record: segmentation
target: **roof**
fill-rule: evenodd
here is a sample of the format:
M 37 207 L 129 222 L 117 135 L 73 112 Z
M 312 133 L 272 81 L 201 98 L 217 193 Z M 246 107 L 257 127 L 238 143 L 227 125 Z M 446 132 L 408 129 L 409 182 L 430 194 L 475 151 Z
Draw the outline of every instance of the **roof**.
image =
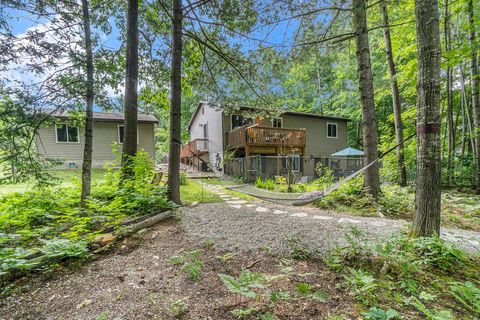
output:
M 348 122 L 351 121 L 350 119 L 341 117 L 323 115 L 311 113 L 303 112 L 292 111 L 284 110 L 286 111 L 270 109 L 257 109 L 260 111 L 264 111 L 279 112 L 283 115 L 287 115 L 305 117 L 315 118 L 327 120 Z M 206 101 L 200 101 L 197 106 L 189 122 L 188 126 L 188 130 L 189 130 L 202 105 L 209 103 Z M 249 110 L 253 110 L 256 108 L 245 106 L 240 106 L 240 109 Z
M 117 122 L 119 123 L 124 122 L 124 114 L 120 112 L 94 112 L 93 117 L 94 121 L 103 122 Z M 149 114 L 138 114 L 138 123 L 158 123 L 158 121 L 153 115 Z M 53 112 L 50 116 L 61 119 L 68 119 L 70 115 L 68 112 Z
M 206 101 L 199 101 L 195 110 L 193 114 L 192 115 L 187 128 L 190 130 L 192 123 L 199 111 L 201 106 L 204 104 L 208 104 L 208 102 Z
M 331 157 L 357 157 L 364 156 L 364 152 L 354 148 L 348 147 L 344 149 L 335 153 L 331 154 Z

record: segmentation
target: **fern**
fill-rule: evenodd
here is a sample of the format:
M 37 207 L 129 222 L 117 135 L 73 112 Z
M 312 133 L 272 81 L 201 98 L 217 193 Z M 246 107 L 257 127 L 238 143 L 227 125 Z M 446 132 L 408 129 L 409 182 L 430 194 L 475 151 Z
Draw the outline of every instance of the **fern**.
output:
M 241 281 L 236 280 L 236 279 L 231 276 L 224 274 L 219 274 L 219 276 L 221 280 L 230 292 L 242 295 L 246 297 L 251 298 L 253 299 L 257 297 L 257 293 L 250 289 L 248 285 L 246 285 Z

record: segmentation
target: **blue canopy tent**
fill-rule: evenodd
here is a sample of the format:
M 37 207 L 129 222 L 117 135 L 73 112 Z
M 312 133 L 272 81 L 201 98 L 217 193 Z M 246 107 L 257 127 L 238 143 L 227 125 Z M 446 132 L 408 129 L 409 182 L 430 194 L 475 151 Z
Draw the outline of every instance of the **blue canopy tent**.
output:
M 336 176 L 347 176 L 363 167 L 364 152 L 354 148 L 348 147 L 344 149 L 334 153 L 330 155 L 330 162 L 329 166 L 333 169 Z
M 337 157 L 341 158 L 348 157 L 362 157 L 364 156 L 364 152 L 354 148 L 348 147 L 344 149 L 335 153 L 331 154 L 331 157 Z

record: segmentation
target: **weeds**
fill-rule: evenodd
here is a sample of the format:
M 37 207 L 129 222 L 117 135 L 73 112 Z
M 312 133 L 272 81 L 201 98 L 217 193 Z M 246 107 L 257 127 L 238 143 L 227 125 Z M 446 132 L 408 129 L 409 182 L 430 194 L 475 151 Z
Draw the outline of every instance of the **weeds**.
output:
M 169 259 L 172 264 L 177 265 L 181 265 L 180 272 L 188 274 L 190 280 L 195 282 L 199 280 L 201 274 L 201 270 L 203 266 L 203 262 L 200 259 L 203 254 L 203 250 L 195 250 L 191 251 L 184 255 L 173 256 Z
M 393 309 L 389 309 L 386 311 L 380 308 L 375 307 L 371 307 L 368 312 L 367 312 L 362 313 L 362 315 L 365 319 L 370 320 L 389 320 L 400 319 L 400 314 L 396 311 Z
M 480 271 L 477 257 L 471 256 L 437 237 L 427 238 L 416 238 L 403 234 L 385 240 L 383 244 L 374 246 L 369 244 L 362 232 L 353 229 L 346 237 L 348 245 L 339 247 L 332 251 L 325 261 L 332 270 L 342 273 L 345 280 L 344 285 L 356 299 L 365 307 L 373 307 L 364 316 L 368 319 L 389 319 L 386 311 L 375 306 L 379 304 L 388 305 L 395 303 L 394 308 L 414 308 L 417 312 L 421 312 L 425 318 L 435 320 L 453 319 L 453 314 L 447 310 L 451 308 L 452 297 L 463 308 L 467 318 L 478 317 L 480 309 L 480 289 L 477 284 Z
M 170 305 L 169 310 L 170 313 L 173 317 L 178 318 L 182 316 L 188 312 L 189 308 L 186 297 L 185 299 L 180 299 L 175 301 Z
M 231 314 L 237 319 L 242 319 L 254 314 L 255 312 L 256 314 L 257 310 L 255 307 L 251 306 L 252 307 L 244 308 L 238 308 L 231 311 Z
M 39 187 L 24 193 L 10 193 L 0 197 L 0 274 L 17 271 L 24 271 L 36 268 L 36 263 L 25 258 L 31 254 L 40 252 L 52 258 L 71 257 L 82 257 L 88 254 L 88 245 L 105 228 L 116 226 L 126 218 L 133 215 L 142 215 L 147 214 L 170 207 L 171 203 L 167 201 L 165 188 L 150 183 L 155 173 L 153 162 L 147 153 L 141 150 L 131 161 L 133 176 L 121 183 L 121 172 L 115 169 L 113 164 L 106 169 L 103 180 L 93 183 L 91 195 L 85 208 L 79 208 L 80 192 L 80 183 L 78 179 L 70 187 L 52 186 Z

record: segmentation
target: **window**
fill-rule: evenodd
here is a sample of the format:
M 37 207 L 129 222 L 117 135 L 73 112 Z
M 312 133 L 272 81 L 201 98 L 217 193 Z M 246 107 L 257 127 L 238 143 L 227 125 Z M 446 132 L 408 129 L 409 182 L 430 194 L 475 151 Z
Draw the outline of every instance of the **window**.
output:
M 297 172 L 301 171 L 300 170 L 301 164 L 301 159 L 299 155 L 296 155 L 292 157 L 292 171 Z
M 248 118 L 243 117 L 242 115 L 231 115 L 231 128 L 232 130 L 238 127 L 253 123 L 252 122 L 252 120 Z
M 204 139 L 208 139 L 208 122 L 206 122 L 203 126 L 203 137 Z
M 118 128 L 118 142 L 121 144 L 123 144 L 124 140 L 124 125 L 119 125 Z M 139 140 L 138 127 L 137 128 L 137 144 L 139 144 Z
M 65 124 L 60 124 L 62 125 L 56 126 L 56 142 L 67 143 L 78 143 L 79 141 L 79 131 L 77 127 L 69 126 Z
M 337 123 L 327 123 L 327 138 L 337 138 L 338 136 L 337 130 L 338 126 Z
M 283 119 L 281 118 L 273 118 L 272 120 L 271 118 L 272 126 L 272 127 L 277 128 L 282 128 L 283 126 Z
M 301 159 L 300 155 L 294 155 L 292 156 L 288 156 L 282 157 L 282 165 L 285 170 L 288 170 L 287 164 L 287 160 L 290 159 L 291 167 L 292 165 L 291 170 L 294 172 L 300 172 L 301 170 Z

